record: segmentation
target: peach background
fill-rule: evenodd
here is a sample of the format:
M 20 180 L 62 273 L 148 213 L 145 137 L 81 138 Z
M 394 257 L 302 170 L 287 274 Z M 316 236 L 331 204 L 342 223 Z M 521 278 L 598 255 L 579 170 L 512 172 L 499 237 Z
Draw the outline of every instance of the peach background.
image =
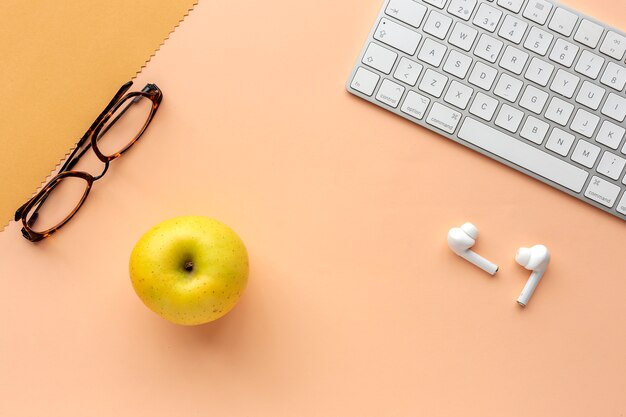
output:
M 344 84 L 381 1 L 312 2 L 201 2 L 138 78 L 138 83 L 156 81 L 165 93 L 163 105 L 148 133 L 129 154 L 114 162 L 77 217 L 57 235 L 35 246 L 24 240 L 14 222 L 0 236 L 0 416 L 224 415 L 231 416 L 618 416 L 626 414 L 626 284 L 624 268 L 625 223 L 345 93 Z M 132 290 L 127 270 L 129 252 L 142 233 L 161 220 L 186 213 L 218 217 L 238 231 L 251 253 L 251 280 L 239 307 L 216 323 L 194 328 L 178 327 L 161 320 L 143 306 Z M 482 230 L 477 250 L 500 264 L 501 272 L 492 278 L 467 264 L 446 248 L 447 229 L 470 219 Z M 552 249 L 553 262 L 527 310 L 514 303 L 529 274 L 512 260 L 517 247 L 542 242 Z M 570 1 L 572 5 L 615 25 L 626 20 L 626 9 L 621 2 Z

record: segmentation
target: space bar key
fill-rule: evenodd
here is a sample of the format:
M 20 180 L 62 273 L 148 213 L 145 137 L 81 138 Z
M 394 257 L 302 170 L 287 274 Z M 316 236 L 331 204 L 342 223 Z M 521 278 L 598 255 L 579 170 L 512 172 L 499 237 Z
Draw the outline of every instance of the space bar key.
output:
M 500 157 L 512 163 L 571 190 L 577 192 L 581 191 L 588 176 L 587 172 L 547 153 L 471 118 L 467 116 L 458 134 L 459 138 Z

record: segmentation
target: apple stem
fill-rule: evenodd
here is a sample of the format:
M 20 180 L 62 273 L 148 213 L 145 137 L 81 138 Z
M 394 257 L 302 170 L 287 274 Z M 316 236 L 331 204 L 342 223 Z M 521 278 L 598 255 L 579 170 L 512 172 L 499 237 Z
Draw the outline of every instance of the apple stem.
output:
M 186 261 L 184 265 L 184 269 L 188 272 L 192 272 L 193 270 L 194 265 L 192 261 Z

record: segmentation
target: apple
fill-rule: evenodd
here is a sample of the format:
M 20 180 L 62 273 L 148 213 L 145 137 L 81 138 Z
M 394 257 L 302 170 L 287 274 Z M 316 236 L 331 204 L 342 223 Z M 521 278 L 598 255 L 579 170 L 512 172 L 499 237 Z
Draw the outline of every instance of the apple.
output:
M 141 237 L 131 253 L 129 269 L 131 281 L 135 291 L 146 306 L 165 319 L 181 325 L 199 325 L 218 319 L 230 311 L 239 300 L 247 284 L 249 269 L 247 250 L 238 235 L 230 228 L 217 220 L 200 216 L 184 216 L 167 220 L 155 226 Z

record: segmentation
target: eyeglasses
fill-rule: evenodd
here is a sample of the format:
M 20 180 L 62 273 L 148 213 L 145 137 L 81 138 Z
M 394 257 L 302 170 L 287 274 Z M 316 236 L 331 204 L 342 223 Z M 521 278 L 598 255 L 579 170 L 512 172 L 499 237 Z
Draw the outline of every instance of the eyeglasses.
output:
M 90 192 L 93 182 L 103 177 L 107 171 L 111 161 L 119 157 L 131 147 L 143 134 L 155 115 L 163 96 L 161 90 L 154 84 L 148 84 L 140 91 L 125 93 L 132 85 L 132 80 L 122 86 L 107 106 L 79 141 L 57 175 L 52 178 L 39 192 L 16 211 L 14 220 L 23 222 L 22 234 L 28 241 L 37 242 L 53 234 L 69 221 L 82 206 Z M 89 149 L 93 149 L 96 156 L 104 165 L 102 172 L 97 176 L 81 171 L 73 171 L 72 169 Z

